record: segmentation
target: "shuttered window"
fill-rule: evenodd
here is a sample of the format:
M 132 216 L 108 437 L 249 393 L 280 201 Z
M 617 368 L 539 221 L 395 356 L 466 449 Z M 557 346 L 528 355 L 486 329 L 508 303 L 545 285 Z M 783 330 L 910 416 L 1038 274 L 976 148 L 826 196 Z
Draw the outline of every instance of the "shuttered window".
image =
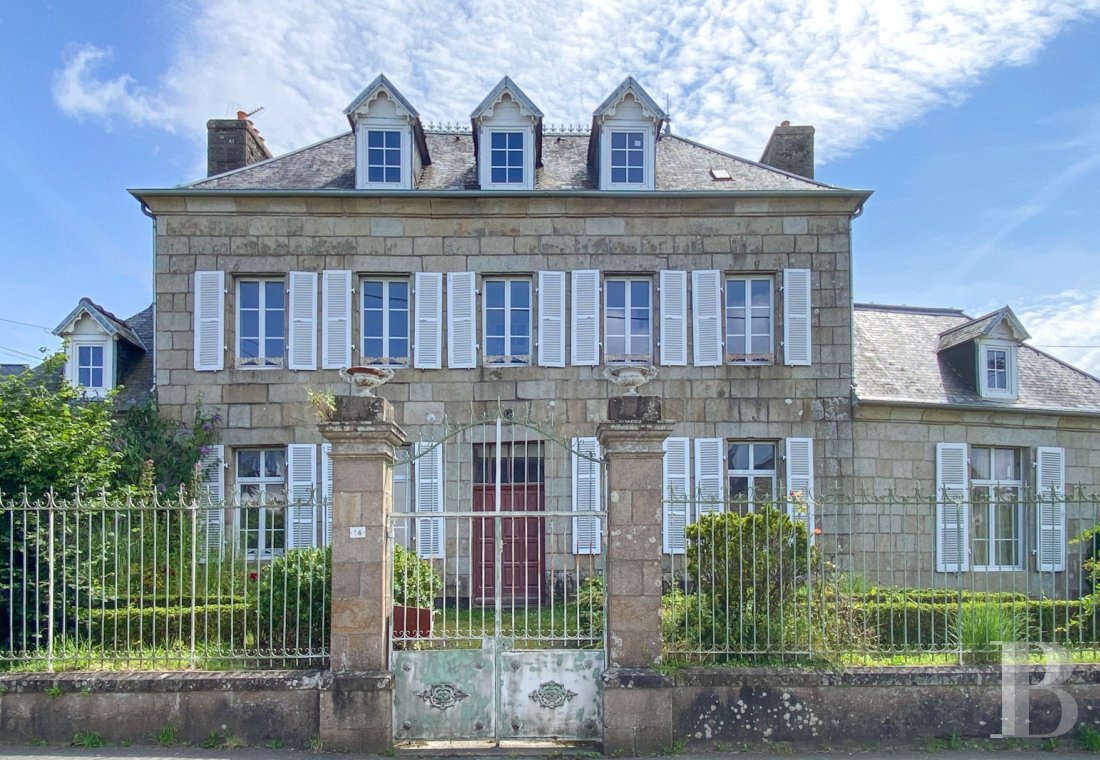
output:
M 322 545 L 327 546 L 332 545 L 333 486 L 334 474 L 331 454 L 332 450 L 332 444 L 324 442 L 321 446 L 321 499 L 323 507 L 323 526 Z
M 243 279 L 237 281 L 236 300 L 237 310 L 237 358 L 236 363 L 238 367 L 283 367 L 286 350 L 286 313 L 287 309 L 285 286 L 283 279 Z
M 812 360 L 811 275 L 809 269 L 787 269 L 783 271 L 784 337 L 784 364 L 789 365 L 810 365 Z
M 442 273 L 417 272 L 414 281 L 414 295 L 416 332 L 414 343 L 414 367 L 426 369 L 439 369 L 442 364 Z
M 969 509 L 967 445 L 963 443 L 937 443 L 936 568 L 937 572 L 957 572 L 969 569 Z
M 1053 447 L 1039 447 L 1036 452 L 1038 512 L 1037 564 L 1040 571 L 1051 572 L 1063 572 L 1066 568 L 1066 539 L 1065 470 L 1065 449 Z
M 224 550 L 225 484 L 224 445 L 213 445 L 206 448 L 200 459 L 200 478 L 199 497 L 201 510 L 199 514 L 202 536 L 199 546 L 202 559 L 211 556 L 220 557 Z
M 689 496 L 691 492 L 690 481 L 690 457 L 691 443 L 689 438 L 673 437 L 664 440 L 663 473 L 663 500 L 662 519 L 663 551 L 667 554 L 684 554 L 686 550 L 686 538 L 685 529 L 689 521 L 690 511 Z
M 367 365 L 405 367 L 409 365 L 410 349 L 410 323 L 409 284 L 406 279 L 392 279 L 364 278 L 360 283 L 362 312 L 361 323 L 361 361 Z
M 695 438 L 694 443 L 696 510 L 699 515 L 715 512 L 722 512 L 725 507 L 724 468 L 725 440 L 721 438 Z
M 418 514 L 437 515 L 442 514 L 444 502 L 443 460 L 443 445 L 430 442 L 417 442 L 414 448 L 415 496 L 415 510 Z M 444 518 L 440 516 L 426 516 L 416 518 L 416 543 L 418 556 L 422 558 L 443 558 L 445 549 Z
M 577 270 L 572 272 L 571 303 L 571 364 L 575 366 L 593 366 L 599 364 L 599 272 L 595 270 Z
M 347 270 L 326 270 L 322 276 L 322 369 L 337 369 L 350 366 L 352 362 L 352 350 L 353 346 L 351 332 L 352 298 L 352 272 Z
M 483 310 L 484 316 L 483 339 L 486 364 L 501 365 L 526 365 L 531 363 L 531 330 L 532 322 L 531 281 L 525 278 L 493 279 L 485 279 L 483 286 Z
M 687 273 L 683 271 L 664 270 L 660 272 L 659 289 L 661 317 L 660 327 L 661 331 L 659 343 L 660 351 L 660 364 L 667 366 L 685 366 L 687 362 Z
M 572 508 L 574 512 L 579 513 L 599 511 L 601 506 L 601 466 L 597 459 L 600 454 L 598 440 L 593 437 L 572 438 Z M 599 516 L 586 516 L 578 515 L 572 520 L 573 542 L 573 553 L 583 555 L 593 555 L 602 553 L 602 522 Z
M 725 360 L 730 363 L 743 364 L 768 364 L 774 362 L 773 280 L 769 277 L 731 277 L 726 280 L 725 305 L 726 336 L 725 341 Z
M 237 529 L 248 558 L 269 558 L 283 554 L 287 544 L 287 473 L 286 468 L 288 449 L 240 449 L 236 451 L 236 473 L 238 513 Z
M 1023 485 L 1023 450 L 1015 448 L 979 446 L 971 446 L 968 453 L 970 513 L 969 534 L 970 567 L 975 570 L 1009 570 L 1022 568 L 1024 561 L 1023 507 L 1021 500 Z
M 287 526 L 287 548 L 310 548 L 317 545 L 318 533 L 318 525 L 316 504 L 317 496 L 317 446 L 312 444 L 289 444 L 287 451 L 287 483 L 288 487 Z
M 788 514 L 791 519 L 801 521 L 806 525 L 808 537 L 813 540 L 815 527 L 814 514 L 813 440 L 809 438 L 789 438 L 785 440 L 786 456 L 786 479 L 788 495 Z
M 565 367 L 565 337 L 566 281 L 564 272 L 543 271 L 538 273 L 538 284 L 537 288 L 539 319 L 538 350 L 538 362 L 540 366 Z
M 193 369 L 200 371 L 216 371 L 224 368 L 224 273 L 220 271 L 196 271 L 194 277 L 194 326 Z
M 476 325 L 476 289 L 475 274 L 471 272 L 448 272 L 447 277 L 447 306 L 448 328 L 447 342 L 448 350 L 448 368 L 475 368 L 477 361 Z
M 652 361 L 652 321 L 651 280 L 642 278 L 608 278 L 604 284 L 604 313 L 605 323 L 604 336 L 605 356 L 607 363 L 640 362 L 648 363 Z

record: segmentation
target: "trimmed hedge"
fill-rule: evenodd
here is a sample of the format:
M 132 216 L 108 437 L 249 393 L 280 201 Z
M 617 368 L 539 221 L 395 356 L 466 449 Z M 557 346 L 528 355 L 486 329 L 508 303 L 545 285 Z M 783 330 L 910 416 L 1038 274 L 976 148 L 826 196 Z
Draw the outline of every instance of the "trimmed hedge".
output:
M 81 639 L 87 639 L 90 644 L 108 649 L 123 649 L 137 645 L 145 646 L 162 645 L 179 641 L 190 645 L 192 611 L 194 615 L 196 644 L 206 643 L 243 644 L 246 635 L 256 627 L 256 614 L 254 606 L 241 602 L 226 604 L 215 604 L 179 606 L 88 610 L 82 613 L 74 634 Z

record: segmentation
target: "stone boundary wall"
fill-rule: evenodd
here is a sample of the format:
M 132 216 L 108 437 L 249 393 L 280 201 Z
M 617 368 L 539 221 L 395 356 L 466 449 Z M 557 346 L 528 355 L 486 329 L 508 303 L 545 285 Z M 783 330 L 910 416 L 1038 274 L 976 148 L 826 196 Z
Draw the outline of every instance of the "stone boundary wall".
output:
M 987 739 L 1001 731 L 1001 680 L 998 666 L 930 668 L 855 668 L 840 672 L 769 668 L 717 669 L 691 668 L 669 676 L 646 669 L 611 669 L 604 676 L 604 751 L 609 754 L 651 753 L 681 744 L 699 749 L 783 741 L 807 748 L 848 743 L 912 743 L 936 737 Z M 156 732 L 165 726 L 175 727 L 179 741 L 200 744 L 214 731 L 257 747 L 278 739 L 286 747 L 309 747 L 319 739 L 326 750 L 384 751 L 390 744 L 391 673 L 336 674 L 320 671 L 280 671 L 274 672 L 45 673 L 0 675 L 0 744 L 69 743 L 77 731 L 97 731 L 108 744 L 154 745 Z M 1100 728 L 1100 666 L 1078 665 L 1060 688 L 1075 701 L 1079 724 Z M 1054 732 L 1062 715 L 1057 693 L 1035 688 L 1029 690 L 1031 734 Z M 1042 681 L 1043 669 L 1036 667 L 1030 675 L 1032 685 Z

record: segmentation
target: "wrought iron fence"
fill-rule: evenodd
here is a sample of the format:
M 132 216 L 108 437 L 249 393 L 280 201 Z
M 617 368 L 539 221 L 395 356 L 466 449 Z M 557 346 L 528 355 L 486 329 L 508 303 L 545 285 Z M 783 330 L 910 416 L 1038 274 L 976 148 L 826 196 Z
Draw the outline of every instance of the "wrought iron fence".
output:
M 50 498 L 40 502 L 0 499 L 0 670 L 296 667 L 327 662 L 331 555 L 323 548 L 288 550 L 295 542 L 295 515 L 327 515 L 323 504 L 282 504 L 212 505 L 183 500 L 173 502 L 77 498 L 66 501 Z M 314 544 L 322 538 L 323 525 L 316 526 Z
M 926 495 L 819 495 L 813 501 L 795 494 L 789 504 L 751 506 L 747 501 L 668 500 L 665 504 L 665 529 L 682 537 L 667 546 L 662 621 L 665 658 L 680 663 L 753 663 L 794 662 L 831 665 L 950 664 L 998 661 L 1001 643 L 1058 644 L 1077 659 L 1100 660 L 1100 537 L 1091 533 L 1100 522 L 1100 494 L 1080 489 L 1064 494 L 993 493 L 976 488 L 960 499 Z

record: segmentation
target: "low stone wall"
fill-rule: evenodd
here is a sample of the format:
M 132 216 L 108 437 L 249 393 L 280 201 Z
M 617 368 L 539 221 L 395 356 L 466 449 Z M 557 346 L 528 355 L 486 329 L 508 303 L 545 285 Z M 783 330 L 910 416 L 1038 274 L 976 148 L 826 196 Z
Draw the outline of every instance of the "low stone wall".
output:
M 604 751 L 610 754 L 650 753 L 680 743 L 701 748 L 770 742 L 830 745 L 844 743 L 915 742 L 934 737 L 967 737 L 988 739 L 1002 730 L 1002 686 L 999 666 L 853 669 L 837 673 L 787 669 L 687 669 L 669 677 L 644 668 L 612 670 L 605 674 L 604 703 Z M 1077 666 L 1058 687 L 1075 702 L 1078 725 L 1100 726 L 1100 666 Z M 1018 689 L 1030 702 L 1029 725 L 1019 729 L 1033 736 L 1057 731 L 1063 711 L 1057 694 L 1044 688 Z M 1040 684 L 1043 668 L 1034 668 L 1029 683 Z
M 257 747 L 276 741 L 285 746 L 307 748 L 318 739 L 327 748 L 379 752 L 390 746 L 392 674 L 386 673 L 335 674 L 322 671 L 261 672 L 45 673 L 0 675 L 0 743 L 48 742 L 69 743 L 77 732 L 96 732 L 108 743 L 155 744 L 160 731 L 170 726 L 179 742 L 201 744 L 214 734 Z

